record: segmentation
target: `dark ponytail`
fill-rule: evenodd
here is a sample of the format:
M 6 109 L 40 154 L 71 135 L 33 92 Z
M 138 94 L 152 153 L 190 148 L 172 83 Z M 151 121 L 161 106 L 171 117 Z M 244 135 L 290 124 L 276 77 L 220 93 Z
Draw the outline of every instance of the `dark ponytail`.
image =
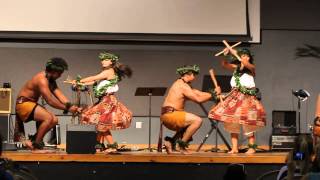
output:
M 132 75 L 132 69 L 127 65 L 125 65 L 121 63 L 116 62 L 118 63 L 116 63 L 113 65 L 113 69 L 114 69 L 116 74 L 118 75 L 120 81 L 121 79 L 122 81 L 122 78 L 126 77 L 130 78 Z

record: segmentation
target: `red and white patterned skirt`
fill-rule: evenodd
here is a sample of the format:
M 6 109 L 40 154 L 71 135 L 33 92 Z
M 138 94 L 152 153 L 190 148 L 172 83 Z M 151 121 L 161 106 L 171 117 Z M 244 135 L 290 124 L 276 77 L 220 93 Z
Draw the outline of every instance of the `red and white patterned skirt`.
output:
M 81 123 L 86 124 L 95 124 L 98 132 L 105 132 L 109 130 L 114 130 L 125 129 L 129 127 L 130 127 L 132 119 L 132 112 L 125 107 L 122 103 L 120 103 L 114 95 L 105 95 L 99 103 L 92 106 L 84 110 L 81 116 Z
M 226 124 L 239 124 L 252 127 L 255 125 L 256 129 L 266 126 L 266 114 L 264 109 L 260 101 L 254 96 L 241 93 L 238 89 L 234 88 L 227 96 L 224 100 L 212 108 L 209 113 L 209 118 L 212 119 L 224 122 Z

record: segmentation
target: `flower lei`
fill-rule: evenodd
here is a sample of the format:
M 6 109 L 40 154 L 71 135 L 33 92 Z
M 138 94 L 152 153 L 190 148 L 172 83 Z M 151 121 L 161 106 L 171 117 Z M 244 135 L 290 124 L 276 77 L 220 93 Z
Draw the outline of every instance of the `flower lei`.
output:
M 240 80 L 240 73 L 238 68 L 234 71 L 233 75 L 235 78 L 236 88 L 239 89 L 240 92 L 244 94 L 255 96 L 256 96 L 256 90 L 254 89 L 249 89 L 241 85 Z
M 119 77 L 117 76 L 115 76 L 115 78 L 107 81 L 111 82 L 110 83 L 105 85 L 98 89 L 97 86 L 97 84 L 94 85 L 93 88 L 94 93 L 95 97 L 99 97 L 98 98 L 104 95 L 106 90 L 110 87 L 113 86 L 119 82 Z

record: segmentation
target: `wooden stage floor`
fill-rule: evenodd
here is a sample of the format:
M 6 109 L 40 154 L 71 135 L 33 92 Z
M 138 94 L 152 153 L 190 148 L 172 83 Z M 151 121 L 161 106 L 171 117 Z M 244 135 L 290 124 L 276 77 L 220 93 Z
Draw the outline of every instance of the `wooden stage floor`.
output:
M 94 162 L 103 162 L 107 163 L 118 162 L 127 163 L 125 162 L 144 163 L 211 163 L 233 163 L 256 164 L 284 164 L 286 159 L 287 153 L 285 152 L 261 152 L 249 155 L 242 153 L 237 154 L 233 154 L 210 152 L 195 152 L 190 155 L 183 155 L 179 153 L 174 153 L 169 155 L 165 153 L 141 151 L 133 152 L 122 152 L 118 154 L 107 154 L 103 153 L 89 154 L 68 154 L 62 151 L 60 152 L 58 151 L 54 153 L 40 154 L 33 153 L 30 151 L 6 151 L 8 152 L 3 152 L 3 156 L 12 160 L 20 162 L 83 162 L 87 163 Z
M 248 175 L 248 180 L 255 179 L 269 172 L 277 172 L 269 175 L 267 180 L 275 179 L 278 171 L 285 163 L 287 152 L 259 152 L 255 154 L 249 155 L 243 153 L 233 154 L 210 152 L 203 151 L 194 153 L 190 155 L 185 155 L 178 153 L 174 153 L 169 155 L 164 152 L 160 153 L 156 152 L 140 151 L 122 152 L 118 154 L 107 154 L 103 153 L 89 154 L 68 154 L 64 151 L 59 150 L 53 153 L 41 154 L 32 153 L 31 151 L 5 151 L 2 156 L 12 160 L 30 169 L 39 179 L 52 180 L 56 180 L 57 173 L 61 179 L 98 179 L 123 180 L 130 179 L 134 177 L 145 177 L 142 179 L 183 179 L 187 180 L 208 179 L 222 179 L 227 167 L 231 163 L 239 163 L 244 164 Z

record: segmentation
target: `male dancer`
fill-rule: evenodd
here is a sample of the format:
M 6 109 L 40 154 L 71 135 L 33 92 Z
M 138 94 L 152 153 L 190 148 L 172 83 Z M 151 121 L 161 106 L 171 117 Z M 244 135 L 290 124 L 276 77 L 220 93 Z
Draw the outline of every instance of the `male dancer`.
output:
M 175 138 L 180 138 L 181 135 L 183 137 L 177 141 L 180 148 L 180 152 L 183 154 L 191 154 L 186 148 L 188 147 L 188 143 L 192 137 L 200 127 L 202 123 L 202 119 L 198 116 L 194 114 L 184 111 L 184 108 L 186 100 L 190 100 L 197 103 L 201 103 L 207 101 L 213 97 L 213 95 L 209 93 L 200 91 L 192 88 L 190 84 L 195 78 L 200 71 L 199 66 L 195 65 L 187 65 L 189 66 L 184 66 L 177 69 L 177 72 L 181 77 L 175 81 L 169 90 L 162 107 L 160 119 L 167 128 L 171 130 L 176 131 L 176 134 L 173 141 L 171 138 L 171 142 L 167 137 L 165 140 L 165 144 L 167 153 L 172 153 L 172 144 L 175 144 Z M 218 95 L 221 92 L 220 87 L 218 87 L 215 89 Z
M 58 123 L 58 118 L 54 114 L 43 107 L 37 103 L 40 97 L 43 97 L 46 102 L 51 106 L 58 109 L 64 110 L 64 113 L 70 112 L 75 113 L 80 110 L 77 106 L 73 106 L 68 99 L 62 92 L 58 87 L 56 81 L 61 75 L 64 71 L 68 69 L 68 65 L 64 59 L 55 57 L 57 58 L 51 58 L 46 64 L 46 70 L 38 73 L 25 83 L 18 94 L 16 102 L 16 112 L 15 141 L 19 141 L 32 150 L 39 150 L 43 148 L 44 144 L 42 141 L 46 133 Z M 34 120 L 40 124 L 35 135 L 28 140 L 25 139 L 23 124 L 30 121 L 30 120 Z

